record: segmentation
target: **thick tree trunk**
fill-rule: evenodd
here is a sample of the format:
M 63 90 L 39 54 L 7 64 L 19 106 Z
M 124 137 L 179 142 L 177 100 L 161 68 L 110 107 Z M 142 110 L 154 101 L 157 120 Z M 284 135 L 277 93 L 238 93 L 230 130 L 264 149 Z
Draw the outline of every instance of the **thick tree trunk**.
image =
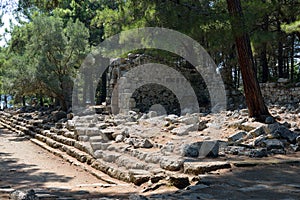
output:
M 256 75 L 255 70 L 253 58 L 249 37 L 247 33 L 245 33 L 245 28 L 240 0 L 227 0 L 228 10 L 232 18 L 231 21 L 233 34 L 234 34 L 236 45 L 238 53 L 238 59 L 242 75 L 246 101 L 248 107 L 249 113 L 249 117 L 253 117 L 259 120 L 263 121 L 267 116 L 271 116 L 264 102 Z

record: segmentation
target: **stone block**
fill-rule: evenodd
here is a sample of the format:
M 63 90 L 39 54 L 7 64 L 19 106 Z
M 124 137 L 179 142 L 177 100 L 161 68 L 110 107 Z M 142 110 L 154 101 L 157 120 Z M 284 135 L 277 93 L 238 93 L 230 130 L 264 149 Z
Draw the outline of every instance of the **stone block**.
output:
M 248 133 L 244 131 L 240 131 L 236 133 L 229 136 L 228 138 L 228 142 L 233 142 L 233 143 L 238 141 L 244 138 L 247 134 Z
M 185 176 L 180 176 L 176 175 L 178 176 L 170 176 L 169 179 L 170 185 L 171 185 L 179 189 L 183 189 L 190 185 L 189 178 Z
M 149 181 L 152 174 L 148 171 L 139 169 L 131 169 L 130 171 L 129 169 L 129 174 L 130 182 L 134 183 L 135 185 L 140 186 L 140 185 Z
M 160 166 L 163 170 L 164 169 L 171 171 L 177 171 L 181 170 L 183 166 L 183 162 L 184 162 L 182 158 L 174 156 L 164 156 L 166 157 L 162 157 L 160 161 Z
M 283 149 L 284 147 L 284 145 L 280 140 L 276 139 L 268 139 L 266 140 L 263 141 L 264 146 L 268 149 L 266 150 L 277 149 Z
M 296 133 L 290 130 L 284 126 L 280 126 L 276 131 L 283 139 L 287 139 L 290 143 L 295 144 L 296 142 L 296 140 L 299 135 Z
M 208 172 L 215 171 L 221 169 L 231 168 L 231 166 L 229 162 L 223 161 L 216 161 L 214 162 L 185 162 L 184 165 L 184 173 L 196 175 L 203 174 Z
M 187 125 L 181 126 L 177 128 L 173 128 L 175 129 L 171 130 L 171 133 L 179 136 L 187 135 L 189 132 L 193 131 L 197 131 L 198 129 L 198 125 L 196 124 L 190 124 L 192 125 Z
M 199 157 L 210 157 L 214 158 L 218 157 L 219 149 L 219 142 L 215 140 L 216 141 L 213 140 L 209 141 L 203 141 L 199 150 Z

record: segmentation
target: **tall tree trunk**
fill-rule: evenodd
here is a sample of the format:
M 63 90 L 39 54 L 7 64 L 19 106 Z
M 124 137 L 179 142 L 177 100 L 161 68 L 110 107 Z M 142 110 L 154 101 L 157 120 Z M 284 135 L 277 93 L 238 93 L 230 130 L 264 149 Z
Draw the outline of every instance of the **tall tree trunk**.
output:
M 292 36 L 291 41 L 292 39 L 291 45 L 292 49 L 291 50 L 291 56 L 290 54 L 291 58 L 291 74 L 290 72 L 291 76 L 291 80 L 293 81 L 294 77 L 294 52 L 295 48 L 294 50 L 295 40 L 295 34 L 292 34 Z
M 107 72 L 108 70 L 106 69 L 102 76 L 101 81 L 102 81 L 101 90 L 101 98 L 100 96 L 101 103 L 106 101 L 107 91 Z
M 22 104 L 24 108 L 26 105 L 26 97 L 24 96 L 22 96 Z
M 3 106 L 4 109 L 8 108 L 8 99 L 7 95 L 4 95 L 4 108 Z
M 269 71 L 267 57 L 267 44 L 265 43 L 262 44 L 261 57 L 262 73 L 262 82 L 265 83 L 268 81 L 269 77 Z
M 253 117 L 260 121 L 264 121 L 267 116 L 271 116 L 264 102 L 256 75 L 255 70 L 252 51 L 251 49 L 249 36 L 245 31 L 245 26 L 243 17 L 241 4 L 240 0 L 227 0 L 228 10 L 232 18 L 231 19 L 232 29 L 235 39 L 237 49 L 238 53 L 238 59 L 242 75 L 245 94 L 246 99 L 246 103 L 249 111 L 249 117 Z
M 265 83 L 268 81 L 269 77 L 269 72 L 267 56 L 267 42 L 263 42 L 262 44 L 261 51 L 261 57 L 262 73 L 262 82 Z M 262 28 L 264 32 L 268 32 L 269 23 L 269 19 L 268 15 L 265 15 L 264 18 L 264 23 Z M 265 0 L 263 1 L 265 4 Z
M 277 57 L 278 63 L 277 70 L 278 68 L 278 76 L 279 78 L 283 78 L 284 77 L 283 68 L 283 61 L 284 63 L 283 56 L 283 44 L 281 40 L 282 40 L 282 35 L 281 24 L 279 18 L 279 16 L 277 16 L 277 23 L 278 39 L 278 53 Z

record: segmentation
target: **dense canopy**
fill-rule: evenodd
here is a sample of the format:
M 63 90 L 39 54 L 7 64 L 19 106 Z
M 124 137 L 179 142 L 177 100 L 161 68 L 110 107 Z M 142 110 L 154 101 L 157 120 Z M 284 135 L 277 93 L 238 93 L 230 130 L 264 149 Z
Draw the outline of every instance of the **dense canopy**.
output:
M 139 1 L 131 0 L 89 0 L 85 1 L 73 0 L 20 0 L 18 1 L 2 1 L 0 15 L 9 13 L 15 17 L 17 23 L 11 25 L 11 29 L 6 31 L 11 35 L 11 39 L 0 50 L 0 87 L 2 95 L 10 95 L 14 97 L 14 104 L 21 103 L 25 104 L 28 99 L 33 97 L 41 99 L 41 105 L 46 101 L 52 102 L 54 98 L 64 111 L 70 107 L 73 84 L 72 80 L 86 55 L 102 41 L 113 35 L 132 28 L 143 27 L 163 27 L 179 31 L 191 37 L 200 43 L 209 53 L 221 71 L 226 87 L 231 90 L 243 90 L 243 85 L 241 79 L 241 65 L 238 61 L 235 36 L 240 32 L 245 32 L 249 36 L 253 58 L 254 69 L 259 82 L 275 81 L 279 78 L 286 78 L 294 82 L 300 82 L 300 0 L 260 0 L 242 1 L 243 15 L 243 26 L 233 28 L 234 20 L 228 11 L 227 5 L 229 1 L 223 0 L 143 0 Z M 3 18 L 0 25 L 3 26 Z

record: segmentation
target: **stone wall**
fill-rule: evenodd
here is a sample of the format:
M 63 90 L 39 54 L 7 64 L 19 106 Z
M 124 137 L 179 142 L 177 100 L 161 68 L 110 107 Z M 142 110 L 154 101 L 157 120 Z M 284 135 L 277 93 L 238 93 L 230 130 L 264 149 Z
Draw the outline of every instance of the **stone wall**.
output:
M 261 90 L 266 104 L 278 104 L 282 105 L 299 103 L 300 101 L 300 87 L 290 87 L 289 88 L 288 83 L 262 83 L 261 85 L 260 83 Z
M 203 79 L 196 69 L 191 67 L 188 63 L 183 62 L 173 63 L 171 61 L 161 60 L 146 55 L 130 54 L 127 59 L 120 58 L 113 60 L 110 66 L 109 66 L 107 83 L 108 93 L 108 101 L 111 105 L 112 113 L 126 113 L 130 110 L 145 112 L 151 110 L 168 114 L 181 114 L 199 112 L 207 112 L 210 108 L 210 99 L 209 92 Z M 163 108 L 163 110 L 154 110 L 158 108 Z
M 111 105 L 112 113 L 126 113 L 130 110 L 145 112 L 153 110 L 159 113 L 173 114 L 180 115 L 197 110 L 200 112 L 206 112 L 218 110 L 217 106 L 224 107 L 227 103 L 227 109 L 233 110 L 238 108 L 245 107 L 245 100 L 242 93 L 229 86 L 224 86 L 225 93 L 221 93 L 223 82 L 217 78 L 215 72 L 209 70 L 207 66 L 201 66 L 201 73 L 191 64 L 181 58 L 177 58 L 177 60 L 160 59 L 147 55 L 129 54 L 127 58 L 119 58 L 112 60 L 108 70 L 107 86 L 108 90 L 108 94 L 107 103 Z M 147 66 L 160 68 L 148 71 Z M 155 109 L 153 107 L 164 107 L 163 111 Z M 121 91 L 116 89 L 121 85 Z M 161 63 L 154 66 L 153 63 Z M 210 65 L 206 63 L 201 63 L 204 65 Z M 117 96 L 121 98 L 111 98 Z M 149 81 L 155 80 L 155 83 Z M 123 101 L 122 106 L 120 101 Z

